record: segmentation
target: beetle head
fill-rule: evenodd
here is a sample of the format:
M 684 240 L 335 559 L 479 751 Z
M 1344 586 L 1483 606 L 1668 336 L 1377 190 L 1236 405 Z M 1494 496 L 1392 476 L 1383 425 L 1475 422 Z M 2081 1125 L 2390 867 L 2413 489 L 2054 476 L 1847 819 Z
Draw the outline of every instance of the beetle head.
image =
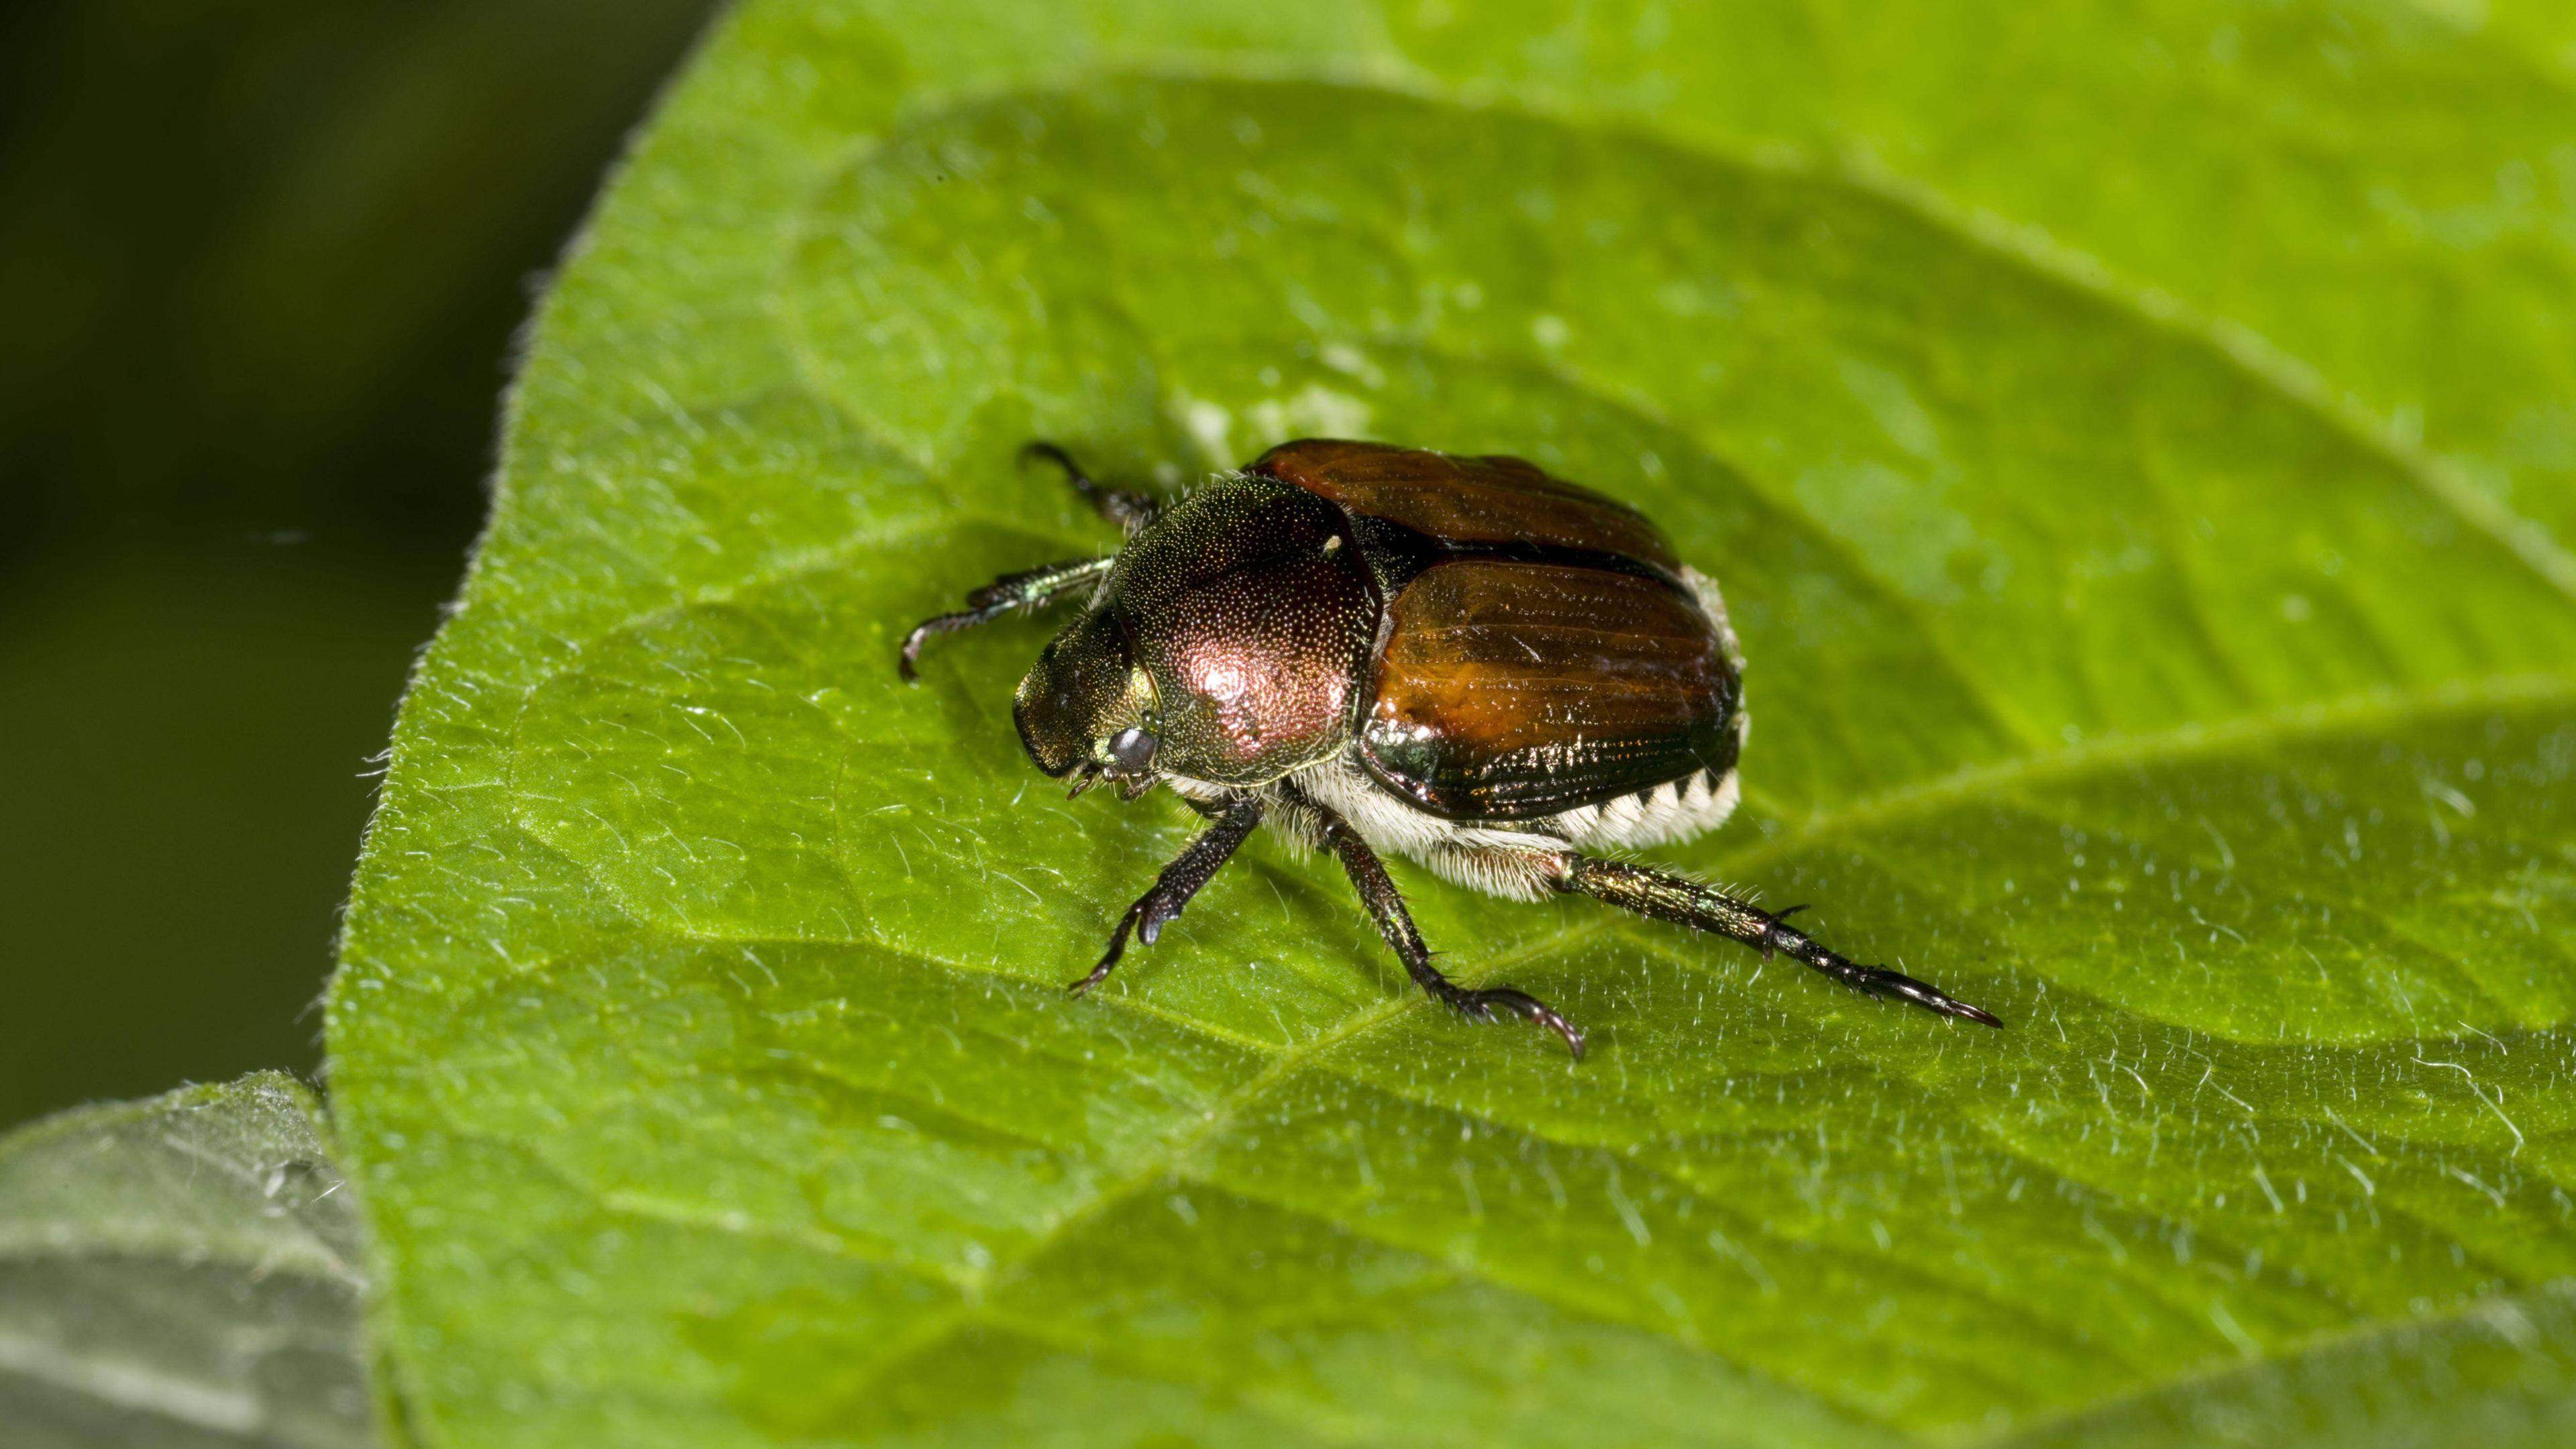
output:
M 1156 778 L 1154 763 L 1159 744 L 1153 683 L 1136 664 L 1126 628 L 1106 610 L 1077 620 L 1048 644 L 1015 692 L 1013 714 L 1023 745 L 1036 765 L 1051 778 L 1071 778 L 1075 796 L 1104 778 L 1122 782 L 1130 799 L 1142 793 Z

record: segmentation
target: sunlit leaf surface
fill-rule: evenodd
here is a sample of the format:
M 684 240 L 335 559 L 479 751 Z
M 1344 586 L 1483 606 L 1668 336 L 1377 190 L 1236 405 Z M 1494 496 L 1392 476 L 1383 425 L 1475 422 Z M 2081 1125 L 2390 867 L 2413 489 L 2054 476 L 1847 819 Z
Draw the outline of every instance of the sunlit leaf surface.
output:
M 2511 46 L 2423 10 L 2172 6 L 2148 22 L 2021 6 L 1993 16 L 1700 18 L 1651 7 L 960 6 L 915 13 L 757 0 L 727 22 L 666 106 L 552 292 L 513 406 L 493 533 L 405 709 L 330 1008 L 335 1095 L 381 1245 L 389 1355 L 428 1444 L 1064 1443 L 2559 1443 L 2576 1425 L 2576 1094 L 2576 566 L 2549 529 L 2575 517 L 2573 95 Z M 1047 626 L 1021 622 L 940 643 L 912 691 L 891 670 L 901 629 L 996 573 L 1111 546 L 1060 484 L 1009 465 L 1023 439 L 1056 438 L 1107 473 L 1166 489 L 1309 432 L 1522 454 L 1644 507 L 1726 588 L 1752 664 L 1745 818 L 1666 859 L 1811 911 L 1824 939 L 1933 978 L 2011 1022 L 1996 1034 L 1846 996 L 1790 966 L 1581 903 L 1514 907 L 1401 874 L 1449 969 L 1544 994 L 1594 1033 L 1580 1068 L 1537 1033 L 1446 1020 L 1411 991 L 1328 866 L 1259 843 L 1091 1000 L 1058 991 L 1191 827 L 1171 805 L 1065 800 L 1020 757 L 1006 701 Z

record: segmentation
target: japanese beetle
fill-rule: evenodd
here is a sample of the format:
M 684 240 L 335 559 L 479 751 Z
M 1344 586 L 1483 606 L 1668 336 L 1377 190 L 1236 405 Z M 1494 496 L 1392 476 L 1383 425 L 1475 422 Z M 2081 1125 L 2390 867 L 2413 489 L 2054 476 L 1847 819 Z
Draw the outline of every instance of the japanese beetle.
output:
M 1584 854 L 1579 848 L 1642 847 L 1685 839 L 1720 825 L 1738 801 L 1737 761 L 1745 736 L 1740 654 L 1719 590 L 1635 510 L 1511 456 L 1460 456 L 1346 440 L 1295 440 L 1171 503 L 1094 482 L 1060 447 L 1035 442 L 1022 455 L 1053 462 L 1127 541 L 1116 553 L 1008 575 L 968 595 L 966 610 L 925 620 L 903 640 L 899 669 L 908 682 L 928 637 L 1079 597 L 1085 611 L 1046 646 L 1014 695 L 1014 721 L 1031 760 L 1077 793 L 1107 779 L 1131 799 L 1164 784 L 1211 822 L 1118 921 L 1102 959 L 1069 989 L 1078 994 L 1106 979 L 1134 933 L 1150 944 L 1262 821 L 1337 857 L 1386 940 L 1424 991 L 1470 1020 L 1508 1011 L 1556 1032 L 1580 1058 L 1583 1032 L 1542 1002 L 1512 987 L 1461 988 L 1438 972 L 1378 854 L 1401 853 L 1457 883 L 1520 901 L 1569 891 L 1791 957 L 1850 987 L 1996 1026 L 1996 1017 L 1908 976 L 1844 959 L 1772 913 L 1670 871 Z

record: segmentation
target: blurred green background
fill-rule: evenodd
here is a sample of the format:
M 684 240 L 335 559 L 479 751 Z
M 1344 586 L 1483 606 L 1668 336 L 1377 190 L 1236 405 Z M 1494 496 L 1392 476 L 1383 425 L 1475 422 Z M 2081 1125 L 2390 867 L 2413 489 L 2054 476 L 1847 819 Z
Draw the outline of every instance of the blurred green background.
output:
M 707 16 L 708 0 L 192 0 L 49 1 L 0 11 L 0 903 L 5 903 L 6 1025 L 0 1027 L 0 1126 L 88 1098 L 132 1096 L 272 1065 L 311 1072 L 318 1061 L 317 997 L 369 801 L 368 758 L 382 748 L 411 655 L 431 634 L 481 517 L 497 397 L 534 282 L 572 231 L 618 147 Z

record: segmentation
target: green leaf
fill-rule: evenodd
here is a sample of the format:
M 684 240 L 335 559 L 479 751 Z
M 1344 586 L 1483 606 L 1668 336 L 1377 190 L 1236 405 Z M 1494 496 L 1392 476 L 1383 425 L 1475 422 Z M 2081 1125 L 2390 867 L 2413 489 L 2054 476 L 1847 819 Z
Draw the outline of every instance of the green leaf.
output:
M 328 1156 L 315 1103 L 300 1083 L 281 1073 L 257 1073 L 225 1086 L 188 1088 L 148 1100 L 66 1111 L 0 1138 L 0 1419 L 13 1446 L 237 1446 L 241 1449 L 334 1449 L 375 1444 L 361 1322 L 363 1223 Z
M 2518 212 L 2424 233 L 2386 219 L 2524 167 L 2547 198 L 2576 100 L 2505 46 L 2407 11 L 2175 6 L 2145 22 L 2032 6 L 1903 22 L 1806 10 L 1788 27 L 1636 9 L 991 5 L 905 10 L 756 0 L 726 22 L 651 127 L 550 296 L 512 405 L 496 516 L 465 597 L 407 700 L 329 1008 L 335 1091 L 387 1272 L 386 1347 L 428 1444 L 885 1442 L 2554 1443 L 2576 1417 L 2571 1037 L 2576 975 L 2576 563 L 2534 519 L 2576 517 L 2561 467 L 2499 473 L 2498 450 L 2560 437 L 2576 241 Z M 893 682 L 900 631 L 996 573 L 1111 546 L 1060 483 L 1010 466 L 1030 436 L 1163 487 L 1315 431 L 1520 454 L 1638 503 L 1724 584 L 1752 664 L 1746 818 L 1666 859 L 1813 910 L 1825 940 L 1932 978 L 2012 1023 L 1993 1033 L 1846 996 L 1790 966 L 1581 903 L 1514 906 L 1400 875 L 1449 969 L 1539 992 L 1593 1031 L 1579 1068 L 1537 1033 L 1445 1020 L 1409 988 L 1330 869 L 1257 839 L 1160 942 L 1082 1002 L 1059 991 L 1191 827 L 1173 807 L 1061 800 L 1019 754 L 1005 702 L 1047 626 L 1020 622 L 939 642 L 918 690 Z

